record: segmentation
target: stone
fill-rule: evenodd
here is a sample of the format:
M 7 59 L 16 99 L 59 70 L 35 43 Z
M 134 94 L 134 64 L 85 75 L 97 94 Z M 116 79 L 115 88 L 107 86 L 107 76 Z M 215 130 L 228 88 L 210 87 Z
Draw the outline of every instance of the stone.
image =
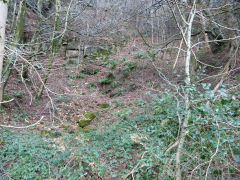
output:
M 79 50 L 68 50 L 67 48 L 66 53 L 66 58 L 79 57 L 80 54 Z
M 91 112 L 86 112 L 85 114 L 84 112 L 84 117 L 91 120 L 95 119 L 96 117 L 95 113 Z
M 92 120 L 78 120 L 78 123 L 79 127 L 83 128 L 89 125 L 90 124 Z
M 105 109 L 110 107 L 110 105 L 105 103 L 106 104 L 99 104 L 99 107 Z
M 84 51 L 84 57 L 91 57 L 89 58 L 93 57 L 97 57 L 102 55 L 106 55 L 106 56 L 108 55 L 108 51 L 103 47 L 99 46 L 93 46 L 87 45 L 89 46 L 85 46 Z
M 96 117 L 95 113 L 91 112 L 88 112 L 84 113 L 81 117 L 77 119 L 77 122 L 80 128 L 83 128 L 87 126 L 91 123 L 91 121 L 95 119 Z

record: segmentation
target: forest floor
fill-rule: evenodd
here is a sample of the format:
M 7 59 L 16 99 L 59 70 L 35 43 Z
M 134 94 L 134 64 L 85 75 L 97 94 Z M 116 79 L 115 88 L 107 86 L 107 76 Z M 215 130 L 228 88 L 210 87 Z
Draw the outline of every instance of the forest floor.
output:
M 162 91 L 169 87 L 168 80 L 172 82 L 183 83 L 181 75 L 184 69 L 184 64 L 179 59 L 175 69 L 172 68 L 175 58 L 175 52 L 169 53 L 164 61 L 159 60 L 154 62 L 150 61 L 147 55 L 145 47 L 141 39 L 135 39 L 130 42 L 118 52 L 112 55 L 106 60 L 101 59 L 92 61 L 86 60 L 82 61 L 81 64 L 70 63 L 62 57 L 56 57 L 51 73 L 47 82 L 48 93 L 44 92 L 41 100 L 31 100 L 34 96 L 34 92 L 38 86 L 27 81 L 26 87 L 19 78 L 18 73 L 12 73 L 7 88 L 7 97 L 15 100 L 6 105 L 5 112 L 2 113 L 2 124 L 17 126 L 27 126 L 32 124 L 42 118 L 41 124 L 37 126 L 39 130 L 53 128 L 62 131 L 64 126 L 70 126 L 75 129 L 78 127 L 77 123 L 77 119 L 82 116 L 85 112 L 94 112 L 98 114 L 97 118 L 92 122 L 90 126 L 100 126 L 120 118 L 112 113 L 130 106 L 140 98 L 148 101 L 150 97 L 145 93 L 149 91 L 160 95 Z M 110 106 L 106 108 L 99 107 L 103 104 L 107 104 Z M 167 82 L 164 78 L 168 79 Z
M 76 146 L 83 141 L 88 142 L 87 146 L 91 147 L 95 154 L 97 150 L 102 151 L 98 161 L 103 164 L 109 164 L 109 167 L 114 167 L 117 171 L 116 178 L 111 177 L 113 171 L 109 169 L 106 170 L 106 174 L 104 179 L 117 179 L 121 179 L 122 173 L 127 174 L 124 170 L 132 168 L 132 163 L 141 157 L 141 150 L 137 136 L 129 134 L 131 140 L 136 143 L 130 144 L 130 151 L 126 153 L 129 157 L 119 160 L 115 151 L 111 157 L 110 150 L 119 151 L 120 155 L 123 155 L 118 146 L 125 142 L 118 142 L 117 136 L 119 136 L 126 131 L 122 130 L 116 133 L 113 129 L 110 135 L 99 135 L 98 143 L 104 146 L 104 142 L 111 146 L 117 146 L 112 148 L 104 147 L 98 150 L 98 144 L 91 144 L 95 140 L 79 139 L 79 133 L 85 133 L 96 130 L 100 131 L 104 131 L 111 125 L 123 120 L 126 116 L 133 118 L 141 112 L 141 103 L 152 103 L 153 97 L 148 93 L 157 95 L 159 98 L 166 91 L 174 88 L 173 84 L 184 84 L 184 57 L 179 57 L 173 70 L 177 52 L 173 50 L 168 50 L 164 57 L 158 57 L 154 62 L 141 39 L 133 39 L 118 52 L 113 54 L 108 57 L 101 57 L 97 60 L 84 60 L 79 64 L 65 60 L 63 57 L 59 56 L 55 58 L 54 64 L 51 73 L 47 82 L 48 94 L 45 90 L 41 100 L 31 100 L 38 86 L 34 83 L 26 82 L 26 87 L 15 72 L 11 75 L 7 88 L 7 97 L 15 99 L 7 104 L 1 114 L 1 118 L 0 123 L 3 125 L 17 127 L 24 127 L 19 129 L 13 128 L 15 132 L 22 131 L 28 131 L 46 138 L 50 136 L 52 140 L 58 143 L 58 148 L 64 151 L 67 149 L 71 152 L 71 148 L 63 138 L 69 134 L 74 135 L 75 133 Z M 83 117 L 86 112 L 94 113 L 96 116 L 87 127 L 80 128 L 78 122 Z M 74 155 L 76 158 L 78 155 L 74 153 L 68 157 L 66 164 L 72 161 Z M 35 123 L 41 119 L 41 122 L 30 128 L 23 128 Z M 87 174 L 92 177 L 97 176 L 90 173 Z M 113 155 L 116 162 L 112 162 Z M 232 84 L 237 83 L 231 79 Z M 106 138 L 101 141 L 101 137 Z M 5 167 L 12 166 L 8 164 Z M 1 177 L 1 168 L 0 170 L 0 179 Z M 87 153 L 87 157 L 91 158 Z M 10 164 L 14 162 L 10 160 Z M 36 74 L 31 74 L 36 77 Z M 139 129 L 143 128 L 140 125 Z M 161 147 L 165 149 L 168 147 Z

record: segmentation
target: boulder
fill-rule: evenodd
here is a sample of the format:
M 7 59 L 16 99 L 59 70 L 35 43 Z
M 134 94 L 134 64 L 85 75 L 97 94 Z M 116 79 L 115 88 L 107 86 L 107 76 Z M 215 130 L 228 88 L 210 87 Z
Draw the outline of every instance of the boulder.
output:
M 81 116 L 81 117 L 77 119 L 77 122 L 80 128 L 84 128 L 90 124 L 92 120 L 94 120 L 96 117 L 95 113 L 91 112 L 87 112 L 85 113 Z
M 81 54 L 82 53 L 78 50 L 68 50 L 67 48 L 66 53 L 66 58 L 75 58 L 80 56 Z
M 84 57 L 97 57 L 103 55 L 107 56 L 109 54 L 108 52 L 104 47 L 100 46 L 94 46 L 88 45 L 84 47 Z
M 65 57 L 68 63 L 71 64 L 79 64 L 81 59 L 83 59 L 83 55 L 82 51 L 76 50 L 68 50 L 67 48 L 66 52 Z

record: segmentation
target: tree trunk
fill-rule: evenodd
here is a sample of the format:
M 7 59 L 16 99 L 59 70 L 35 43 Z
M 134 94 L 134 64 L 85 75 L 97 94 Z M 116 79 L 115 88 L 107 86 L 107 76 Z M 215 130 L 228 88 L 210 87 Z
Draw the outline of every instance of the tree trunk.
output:
M 19 44 L 23 41 L 24 29 L 25 25 L 26 9 L 26 0 L 22 0 L 19 4 L 19 9 L 16 21 L 16 28 L 14 34 L 14 38 L 13 42 L 12 49 L 14 52 L 12 56 L 7 58 L 6 60 L 6 64 L 3 70 L 2 76 L 3 86 L 3 90 L 5 89 L 7 82 L 8 79 L 10 75 L 12 66 L 14 63 L 16 61 L 19 49 Z
M 22 0 L 19 5 L 19 9 L 17 18 L 16 23 L 16 29 L 14 35 L 14 41 L 15 43 L 19 43 L 22 42 L 24 33 L 25 22 L 26 12 L 26 0 Z
M 14 2 L 14 7 L 13 11 L 12 15 L 13 14 L 11 26 L 10 29 L 11 27 L 11 33 L 13 33 L 14 32 L 15 24 L 16 13 L 17 7 L 17 1 Z
M 201 17 L 200 16 L 201 20 L 201 26 L 204 37 L 205 43 L 206 41 L 206 46 L 208 50 L 210 55 L 212 56 L 210 57 L 213 57 L 213 53 L 210 45 L 209 42 L 208 34 L 204 31 L 206 31 L 206 25 L 205 20 L 201 9 L 200 13 Z
M 186 86 L 185 99 L 185 116 L 181 129 L 181 131 L 179 139 L 179 143 L 176 155 L 176 178 L 177 180 L 181 180 L 182 179 L 181 168 L 181 159 L 183 148 L 185 141 L 186 136 L 188 133 L 187 126 L 188 128 L 188 122 L 191 115 L 190 105 L 191 107 L 190 100 L 190 91 L 189 89 L 191 85 L 190 71 L 191 51 L 191 38 L 193 21 L 195 16 L 196 4 L 196 0 L 194 0 L 192 9 L 189 16 L 189 20 L 187 25 L 186 42 L 187 49 L 186 53 L 185 66 L 185 73 L 186 77 L 185 80 Z
M 66 16 L 64 29 L 61 36 L 59 41 L 57 41 L 56 37 L 56 33 L 58 29 L 59 23 L 60 10 L 61 4 L 61 0 L 56 0 L 56 12 L 55 19 L 54 28 L 52 36 L 51 49 L 51 51 L 46 69 L 46 70 L 45 74 L 44 74 L 39 88 L 35 96 L 36 99 L 39 99 L 42 95 L 43 89 L 44 91 L 45 83 L 46 83 L 51 70 L 55 55 L 55 54 L 57 51 L 57 50 L 61 44 L 68 26 L 68 20 L 70 15 L 70 11 L 73 1 L 73 0 L 70 2 Z
M 7 3 L 5 3 L 2 1 L 0 1 L 0 108 L 1 106 L 1 102 L 3 102 L 4 84 L 2 76 L 3 65 L 4 55 L 5 39 L 5 31 L 7 16 L 8 10 Z

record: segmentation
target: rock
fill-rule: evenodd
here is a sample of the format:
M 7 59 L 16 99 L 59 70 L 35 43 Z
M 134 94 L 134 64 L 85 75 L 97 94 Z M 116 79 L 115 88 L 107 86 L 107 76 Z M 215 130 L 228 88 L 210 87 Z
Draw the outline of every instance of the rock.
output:
M 66 49 L 65 57 L 68 63 L 71 64 L 76 64 L 80 63 L 80 60 L 83 59 L 83 52 L 81 50 L 75 49 Z
M 103 47 L 99 46 L 93 46 L 87 45 L 89 46 L 85 46 L 84 51 L 84 57 L 91 57 L 89 58 L 97 57 L 102 55 L 107 56 L 109 55 L 108 51 Z
M 95 113 L 91 112 L 87 112 L 85 113 L 79 118 L 78 118 L 77 122 L 79 126 L 79 127 L 83 128 L 87 126 L 91 123 L 91 121 L 95 119 L 96 117 Z
M 79 127 L 83 128 L 89 125 L 90 124 L 92 120 L 78 120 L 78 123 Z
M 66 53 L 66 58 L 70 58 L 79 57 L 79 55 L 82 54 L 78 51 L 80 50 L 68 50 L 67 48 Z
M 63 47 L 62 49 L 66 48 L 65 49 L 66 53 L 65 52 L 66 59 L 74 58 L 78 58 L 82 59 L 87 57 L 88 58 L 94 59 L 100 56 L 108 56 L 109 54 L 108 50 L 101 46 L 87 45 L 83 47 L 81 46 L 80 48 L 79 44 L 74 43 L 70 43 L 66 45 L 68 46 Z
M 96 118 L 96 117 L 95 113 L 91 112 L 86 112 L 84 115 L 85 118 L 92 120 Z
M 67 64 L 76 64 L 74 65 L 79 64 L 80 64 L 80 58 L 78 57 L 74 57 L 76 58 L 70 57 L 72 58 L 67 58 Z
M 105 109 L 110 107 L 110 105 L 108 104 L 99 104 L 99 107 Z

